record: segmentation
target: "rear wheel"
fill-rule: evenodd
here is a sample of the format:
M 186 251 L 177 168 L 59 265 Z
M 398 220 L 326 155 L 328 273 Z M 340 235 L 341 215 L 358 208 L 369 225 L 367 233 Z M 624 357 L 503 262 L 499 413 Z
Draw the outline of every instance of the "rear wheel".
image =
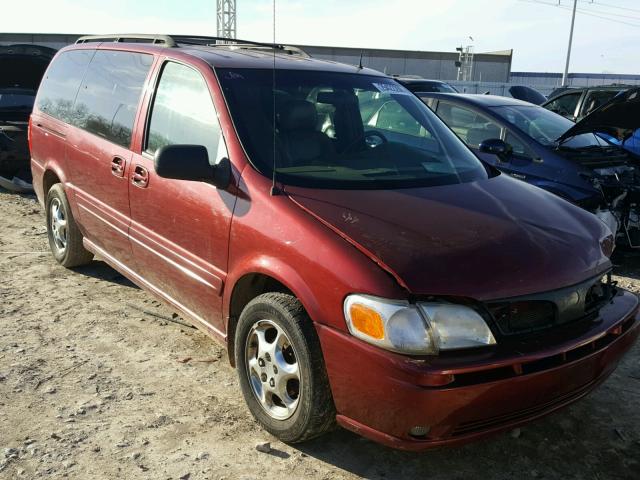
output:
M 236 365 L 244 398 L 254 418 L 268 431 L 283 441 L 292 443 L 301 442 L 323 434 L 334 426 L 335 411 L 318 338 L 311 321 L 298 300 L 291 295 L 280 293 L 267 293 L 254 298 L 245 308 L 240 317 L 236 331 L 235 346 Z
M 54 257 L 60 264 L 66 267 L 74 267 L 84 265 L 90 263 L 94 255 L 85 249 L 82 242 L 82 235 L 74 219 L 65 193 L 62 185 L 58 183 L 52 186 L 47 195 L 45 204 L 46 210 L 47 229 L 49 244 Z

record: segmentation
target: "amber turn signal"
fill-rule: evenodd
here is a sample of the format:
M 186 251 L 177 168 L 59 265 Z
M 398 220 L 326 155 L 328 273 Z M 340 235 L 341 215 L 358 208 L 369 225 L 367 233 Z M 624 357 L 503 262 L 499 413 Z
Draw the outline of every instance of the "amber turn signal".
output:
M 360 332 L 373 338 L 380 340 L 384 338 L 385 333 L 383 320 L 379 313 L 371 308 L 361 304 L 357 303 L 350 306 L 349 313 L 353 327 Z

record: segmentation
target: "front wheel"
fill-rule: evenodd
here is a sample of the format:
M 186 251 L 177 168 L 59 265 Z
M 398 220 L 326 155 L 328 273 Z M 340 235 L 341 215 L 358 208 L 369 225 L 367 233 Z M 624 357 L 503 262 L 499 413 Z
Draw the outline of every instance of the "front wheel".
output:
M 311 321 L 298 300 L 291 295 L 280 293 L 267 293 L 254 298 L 242 311 L 236 331 L 235 344 L 235 357 L 240 383 L 245 400 L 253 416 L 266 430 L 283 441 L 291 443 L 301 442 L 323 434 L 334 426 L 335 410 L 325 369 L 319 341 Z

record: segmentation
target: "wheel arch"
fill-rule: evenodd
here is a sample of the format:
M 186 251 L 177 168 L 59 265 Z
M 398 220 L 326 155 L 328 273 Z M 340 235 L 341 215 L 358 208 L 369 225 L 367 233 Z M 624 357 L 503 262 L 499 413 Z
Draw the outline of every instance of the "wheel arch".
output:
M 226 325 L 227 348 L 230 364 L 235 367 L 234 337 L 238 319 L 245 306 L 254 298 L 263 293 L 272 292 L 288 293 L 297 298 L 302 304 L 310 318 L 315 319 L 319 311 L 317 299 L 294 268 L 280 260 L 262 256 L 244 264 L 244 268 L 228 279 L 223 306 Z
M 42 182 L 42 186 L 43 198 L 46 199 L 46 195 L 54 184 L 58 183 L 62 183 L 61 176 L 54 170 L 48 167 L 43 174 Z

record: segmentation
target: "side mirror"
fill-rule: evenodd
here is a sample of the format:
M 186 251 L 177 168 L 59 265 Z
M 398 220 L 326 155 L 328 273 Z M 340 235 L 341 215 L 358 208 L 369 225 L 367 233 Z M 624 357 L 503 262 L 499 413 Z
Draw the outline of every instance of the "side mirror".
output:
M 512 147 L 501 139 L 487 139 L 480 143 L 479 147 L 479 151 L 485 153 L 496 155 L 502 159 L 507 158 L 512 152 Z
M 224 158 L 216 165 L 210 165 L 206 147 L 199 145 L 169 145 L 161 148 L 155 153 L 154 161 L 156 173 L 161 177 L 180 180 L 208 182 L 220 189 L 227 188 L 231 181 L 231 165 L 228 158 Z

